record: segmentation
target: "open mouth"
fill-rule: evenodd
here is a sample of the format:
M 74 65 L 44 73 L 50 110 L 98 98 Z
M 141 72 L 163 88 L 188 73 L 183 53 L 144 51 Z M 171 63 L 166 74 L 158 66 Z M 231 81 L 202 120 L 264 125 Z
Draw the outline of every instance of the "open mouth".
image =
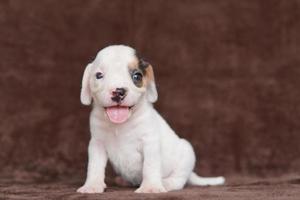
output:
M 121 123 L 125 122 L 130 116 L 131 112 L 130 113 L 132 106 L 125 106 L 117 105 L 115 106 L 105 107 L 105 110 L 108 117 L 111 122 L 120 124 Z

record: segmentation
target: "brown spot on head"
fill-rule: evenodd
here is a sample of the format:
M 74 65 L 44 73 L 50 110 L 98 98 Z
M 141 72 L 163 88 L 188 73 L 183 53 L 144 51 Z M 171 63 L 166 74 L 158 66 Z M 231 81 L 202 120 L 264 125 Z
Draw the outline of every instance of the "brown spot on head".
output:
M 140 70 L 141 69 L 145 74 L 147 68 L 148 68 L 150 64 L 142 59 L 141 57 L 138 62 L 138 66 Z
M 147 62 L 141 58 L 139 58 L 136 56 L 134 60 L 130 63 L 129 64 L 129 72 L 134 83 L 137 87 L 145 87 L 152 81 L 154 81 L 154 75 L 152 66 Z M 137 76 L 139 76 L 142 75 L 142 80 L 136 80 Z

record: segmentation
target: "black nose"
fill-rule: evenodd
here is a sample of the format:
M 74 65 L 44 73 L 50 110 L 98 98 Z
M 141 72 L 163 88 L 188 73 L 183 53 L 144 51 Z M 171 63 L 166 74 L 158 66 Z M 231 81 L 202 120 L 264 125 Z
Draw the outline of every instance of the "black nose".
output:
M 116 88 L 115 92 L 120 96 L 123 97 L 121 96 L 125 96 L 126 92 L 127 91 L 123 88 Z
M 126 89 L 122 88 L 116 88 L 115 91 L 112 92 L 112 99 L 111 97 L 112 101 L 113 101 L 118 103 L 124 99 L 126 95 L 127 91 Z

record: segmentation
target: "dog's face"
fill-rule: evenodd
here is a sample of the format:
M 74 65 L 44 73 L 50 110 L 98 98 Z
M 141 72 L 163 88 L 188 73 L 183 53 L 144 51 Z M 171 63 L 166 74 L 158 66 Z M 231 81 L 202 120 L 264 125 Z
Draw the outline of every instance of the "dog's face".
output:
M 104 48 L 100 51 L 93 62 L 87 65 L 82 79 L 81 102 L 86 105 L 90 105 L 93 99 L 95 105 L 102 107 L 104 112 L 106 113 L 110 121 L 114 123 L 123 123 L 129 118 L 135 106 L 141 101 L 146 100 L 152 103 L 157 100 L 157 95 L 152 66 L 148 63 L 140 59 L 136 55 L 135 50 L 127 46 L 119 45 L 115 45 Z

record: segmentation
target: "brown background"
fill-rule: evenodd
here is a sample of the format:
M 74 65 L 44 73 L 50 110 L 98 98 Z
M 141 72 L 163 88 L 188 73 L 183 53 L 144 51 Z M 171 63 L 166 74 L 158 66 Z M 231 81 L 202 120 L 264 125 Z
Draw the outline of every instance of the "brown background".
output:
M 300 65 L 300 11 L 300 0 L 253 0 L 249 1 L 231 0 L 141 1 L 137 0 L 123 1 L 78 0 L 74 1 L 34 0 L 2 0 L 0 4 L 0 166 L 1 172 L 10 172 L 14 175 L 22 175 L 24 170 L 38 176 L 56 178 L 60 174 L 84 177 L 85 173 L 89 135 L 88 128 L 88 117 L 90 109 L 81 105 L 79 99 L 81 77 L 85 66 L 96 54 L 99 49 L 111 44 L 125 44 L 135 47 L 141 55 L 154 66 L 159 93 L 159 100 L 155 106 L 181 137 L 187 138 L 193 145 L 198 156 L 197 171 L 203 175 L 232 174 L 236 173 L 262 175 L 296 172 L 300 170 L 300 104 Z

